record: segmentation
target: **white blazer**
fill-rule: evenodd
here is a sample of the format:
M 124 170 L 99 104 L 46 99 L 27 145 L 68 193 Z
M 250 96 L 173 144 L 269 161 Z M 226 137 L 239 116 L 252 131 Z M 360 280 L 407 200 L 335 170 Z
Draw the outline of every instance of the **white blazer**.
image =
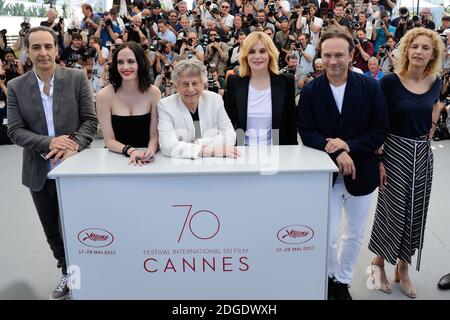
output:
M 195 129 L 191 114 L 182 101 L 178 93 L 162 99 L 157 103 L 158 113 L 158 124 L 159 142 L 162 153 L 166 156 L 176 158 L 188 158 L 195 159 L 199 157 L 203 146 L 214 146 L 229 145 L 234 146 L 236 141 L 236 134 L 229 118 L 225 110 L 222 97 L 216 93 L 204 90 L 199 99 L 198 111 L 200 123 L 201 137 L 200 139 L 195 140 Z

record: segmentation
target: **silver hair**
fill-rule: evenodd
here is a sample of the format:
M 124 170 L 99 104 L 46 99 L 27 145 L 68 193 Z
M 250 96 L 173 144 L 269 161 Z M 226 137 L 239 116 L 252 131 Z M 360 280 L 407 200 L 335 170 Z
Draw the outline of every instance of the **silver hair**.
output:
M 372 56 L 372 57 L 369 58 L 367 62 L 368 62 L 368 63 L 372 61 L 376 61 L 378 66 L 379 64 L 378 59 L 377 58 Z
M 184 60 L 177 63 L 174 70 L 172 72 L 172 79 L 175 84 L 179 81 L 182 74 L 185 74 L 193 76 L 199 76 L 203 84 L 207 85 L 207 73 L 205 65 L 199 60 L 195 58 Z

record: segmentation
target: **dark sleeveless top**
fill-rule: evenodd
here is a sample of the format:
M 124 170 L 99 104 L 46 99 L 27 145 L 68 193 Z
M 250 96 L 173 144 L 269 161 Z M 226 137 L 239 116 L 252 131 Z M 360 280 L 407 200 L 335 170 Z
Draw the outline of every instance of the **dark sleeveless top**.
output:
M 142 148 L 148 146 L 150 139 L 150 123 L 151 117 L 149 112 L 147 114 L 135 116 L 125 116 L 111 115 L 112 126 L 116 140 L 126 145 L 130 145 L 134 147 Z

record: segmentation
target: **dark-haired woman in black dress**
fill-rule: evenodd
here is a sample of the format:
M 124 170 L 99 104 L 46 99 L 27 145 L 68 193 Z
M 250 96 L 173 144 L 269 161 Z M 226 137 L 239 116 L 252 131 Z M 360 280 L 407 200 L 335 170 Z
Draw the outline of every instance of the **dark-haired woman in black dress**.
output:
M 160 100 L 161 96 L 159 89 L 151 84 L 149 69 L 150 65 L 144 52 L 138 44 L 130 42 L 119 46 L 114 53 L 113 60 L 109 70 L 109 77 L 110 85 L 99 91 L 97 95 L 97 112 L 106 147 L 111 151 L 124 154 L 130 158 L 129 164 L 140 165 L 150 161 L 158 150 L 157 113 L 156 103 Z M 135 148 L 146 148 L 143 152 Z

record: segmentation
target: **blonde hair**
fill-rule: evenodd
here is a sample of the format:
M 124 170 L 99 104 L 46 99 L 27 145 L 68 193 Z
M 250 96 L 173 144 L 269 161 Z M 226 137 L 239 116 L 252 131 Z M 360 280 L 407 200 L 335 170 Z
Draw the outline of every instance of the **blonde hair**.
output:
M 268 67 L 270 72 L 274 74 L 279 74 L 279 69 L 278 64 L 279 52 L 272 40 L 266 33 L 259 31 L 257 32 L 253 32 L 249 35 L 244 40 L 239 60 L 240 64 L 239 71 L 239 76 L 242 77 L 251 76 L 251 70 L 248 63 L 247 58 L 251 49 L 255 46 L 259 39 L 267 50 L 269 55 L 269 62 Z
M 414 28 L 407 32 L 401 39 L 398 48 L 399 52 L 395 67 L 395 72 L 403 76 L 405 75 L 408 69 L 409 65 L 408 50 L 415 39 L 419 36 L 426 36 L 430 38 L 432 42 L 433 52 L 434 57 L 430 60 L 424 71 L 425 74 L 434 74 L 439 75 L 441 71 L 442 67 L 442 63 L 444 51 L 444 45 L 442 40 L 439 35 L 435 31 L 421 27 L 419 28 Z

